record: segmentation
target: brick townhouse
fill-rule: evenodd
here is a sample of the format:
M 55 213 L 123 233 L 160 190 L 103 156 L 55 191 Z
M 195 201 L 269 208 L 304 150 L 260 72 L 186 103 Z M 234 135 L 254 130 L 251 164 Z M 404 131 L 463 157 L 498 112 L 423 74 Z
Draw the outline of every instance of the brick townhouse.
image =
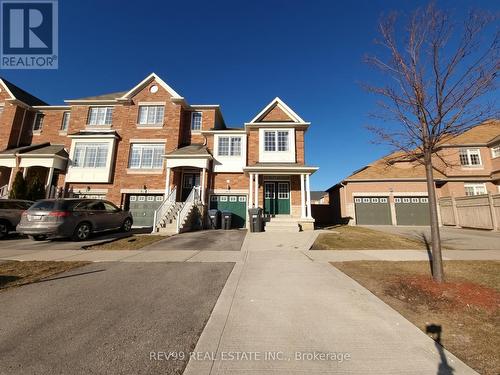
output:
M 162 227 L 177 225 L 176 230 L 180 230 L 186 217 L 197 211 L 203 215 L 208 207 L 232 211 L 234 227 L 248 226 L 247 209 L 251 207 L 262 207 L 269 219 L 266 229 L 289 230 L 312 229 L 314 221 L 311 215 L 310 177 L 318 168 L 307 165 L 305 160 L 304 137 L 310 123 L 306 122 L 277 97 L 241 128 L 227 128 L 219 105 L 191 105 L 158 76 L 153 73 L 127 91 L 76 99 L 65 100 L 65 105 L 55 106 L 49 105 L 6 80 L 0 80 L 1 139 L 0 145 L 0 183 L 2 196 L 7 196 L 16 172 L 20 169 L 28 180 L 37 174 L 46 184 L 47 196 L 79 196 L 105 198 L 133 212 L 135 225 Z
M 393 225 L 429 225 L 428 195 L 425 179 L 425 171 L 422 165 L 416 161 L 401 157 L 397 154 L 393 154 L 376 161 L 360 169 L 328 190 L 330 194 L 330 203 L 335 207 L 337 219 L 352 224 Z M 497 195 L 500 191 L 500 121 L 492 120 L 474 127 L 469 130 L 442 143 L 438 152 L 439 157 L 434 157 L 434 174 L 437 197 L 477 195 L 491 193 Z

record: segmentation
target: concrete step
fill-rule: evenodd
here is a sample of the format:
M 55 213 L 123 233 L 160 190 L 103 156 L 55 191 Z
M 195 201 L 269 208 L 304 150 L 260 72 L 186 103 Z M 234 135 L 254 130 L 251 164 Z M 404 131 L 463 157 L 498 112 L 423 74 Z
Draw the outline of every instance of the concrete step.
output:
M 293 218 L 286 217 L 286 218 L 281 217 L 279 218 L 272 218 L 271 221 L 266 223 L 265 228 L 266 231 L 295 232 L 299 232 L 300 230 L 297 219 Z

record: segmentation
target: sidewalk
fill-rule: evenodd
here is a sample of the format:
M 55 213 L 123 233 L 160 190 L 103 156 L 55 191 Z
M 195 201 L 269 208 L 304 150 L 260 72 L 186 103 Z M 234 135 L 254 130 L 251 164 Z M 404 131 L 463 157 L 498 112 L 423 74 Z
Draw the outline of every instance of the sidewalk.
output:
M 449 353 L 436 346 L 434 342 L 402 316 L 351 279 L 327 263 L 314 261 L 305 255 L 316 234 L 312 232 L 297 233 L 249 234 L 244 244 L 245 261 L 236 265 L 195 348 L 195 353 L 205 358 L 191 359 L 184 374 L 189 375 L 212 374 L 324 374 L 329 373 L 370 374 L 476 374 L 473 370 Z M 217 353 L 215 359 L 207 358 L 207 354 Z M 311 356 L 317 355 L 316 359 L 304 358 L 304 354 Z M 269 360 L 269 355 L 279 359 Z M 333 352 L 338 356 L 333 359 Z

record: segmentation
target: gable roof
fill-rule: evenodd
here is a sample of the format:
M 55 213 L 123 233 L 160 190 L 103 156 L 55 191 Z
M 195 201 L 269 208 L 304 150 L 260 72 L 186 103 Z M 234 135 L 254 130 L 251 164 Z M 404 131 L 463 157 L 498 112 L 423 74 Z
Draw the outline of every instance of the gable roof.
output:
M 461 134 L 454 137 L 443 143 L 443 146 L 454 145 L 452 146 L 486 144 L 493 140 L 500 135 L 500 120 L 495 119 L 493 120 L 486 121 L 468 130 Z
M 183 98 L 156 74 L 153 72 L 144 79 L 138 84 L 119 98 L 119 99 L 123 100 L 128 99 L 143 88 L 148 84 L 154 80 L 161 86 L 175 99 L 183 100 Z
M 71 101 L 76 100 L 81 101 L 79 100 L 86 101 L 90 101 L 109 100 L 114 100 L 123 96 L 126 92 L 127 91 L 120 91 L 122 92 L 117 92 L 104 94 L 100 95 L 94 96 L 85 97 L 71 100 Z
M 249 123 L 255 123 L 262 122 L 266 116 L 273 110 L 277 108 L 289 117 L 291 122 L 298 123 L 305 123 L 305 121 L 295 112 L 289 107 L 278 97 L 276 97 L 257 114 Z
M 15 85 L 4 78 L 0 78 L 0 82 L 2 83 L 6 90 L 8 92 L 12 99 L 20 101 L 30 106 L 43 106 L 48 104 L 42 100 L 29 93 Z

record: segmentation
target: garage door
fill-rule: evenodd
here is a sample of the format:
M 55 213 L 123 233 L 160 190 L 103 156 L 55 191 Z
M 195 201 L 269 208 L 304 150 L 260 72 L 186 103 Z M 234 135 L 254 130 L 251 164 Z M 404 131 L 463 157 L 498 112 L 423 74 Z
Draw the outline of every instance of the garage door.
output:
M 149 227 L 153 226 L 154 214 L 155 210 L 159 207 L 163 200 L 163 195 L 129 195 L 129 210 L 131 211 L 133 218 L 134 226 L 143 227 Z
M 229 211 L 233 213 L 232 218 L 232 228 L 241 228 L 245 227 L 246 221 L 246 212 L 247 208 L 246 203 L 246 196 L 242 195 L 212 195 L 210 198 L 210 209 L 217 209 L 221 211 Z
M 362 225 L 390 225 L 392 224 L 389 201 L 388 197 L 355 197 L 355 205 L 356 223 Z
M 394 198 L 396 213 L 396 219 L 398 225 L 430 225 L 428 198 L 426 197 L 396 197 Z

